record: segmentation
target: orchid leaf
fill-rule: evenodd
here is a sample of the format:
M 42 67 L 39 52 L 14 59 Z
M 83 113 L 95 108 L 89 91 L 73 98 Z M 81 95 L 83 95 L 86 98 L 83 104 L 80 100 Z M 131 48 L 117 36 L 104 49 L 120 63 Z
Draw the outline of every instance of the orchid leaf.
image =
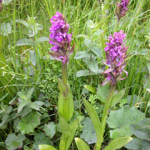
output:
M 100 121 L 98 115 L 96 111 L 90 103 L 84 99 L 83 98 L 84 104 L 89 115 L 92 121 L 93 125 L 94 126 L 97 138 L 97 145 L 99 148 L 99 143 L 101 143 L 103 138 L 102 137 L 101 131 L 100 128 L 101 126 Z
M 40 150 L 57 150 L 57 149 L 49 145 L 42 144 L 38 146 Z
M 90 85 L 84 85 L 85 88 L 89 91 L 95 94 L 96 93 L 96 89 Z
M 62 92 L 60 88 L 60 91 L 58 99 L 58 108 L 59 112 L 63 115 L 67 122 L 68 121 L 70 120 L 72 116 L 74 111 L 74 107 L 73 98 L 72 92 L 69 85 L 67 86 L 67 90 L 63 92 L 63 90 Z
M 119 102 L 124 95 L 125 93 L 125 89 L 122 90 L 115 95 L 113 97 L 111 101 L 110 108 L 114 106 L 115 104 Z
M 109 92 L 108 85 L 103 85 L 105 86 L 98 86 L 97 92 L 97 96 L 100 101 L 104 103 L 105 103 L 107 96 Z
M 70 128 L 70 127 L 66 120 L 64 116 L 59 112 L 59 118 L 60 128 L 61 132 L 67 136 L 69 136 L 71 131 Z
M 69 137 L 67 139 L 66 145 L 66 149 L 69 149 L 70 146 L 74 137 L 74 136 L 79 124 L 79 120 L 77 119 L 75 120 L 69 125 L 70 127 L 71 132 L 70 133 Z
M 108 146 L 105 147 L 104 150 L 115 150 L 121 148 L 125 145 L 132 140 L 132 137 L 121 137 L 117 138 L 111 141 L 108 145 Z
M 75 141 L 78 148 L 78 150 L 90 150 L 89 146 L 81 139 L 79 138 L 75 138 Z

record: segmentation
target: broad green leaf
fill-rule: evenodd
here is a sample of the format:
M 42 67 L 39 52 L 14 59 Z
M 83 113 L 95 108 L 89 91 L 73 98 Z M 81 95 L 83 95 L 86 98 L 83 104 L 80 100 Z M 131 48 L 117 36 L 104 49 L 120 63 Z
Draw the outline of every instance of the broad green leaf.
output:
M 92 61 L 89 60 L 87 61 L 86 62 L 86 63 L 90 70 L 95 73 L 98 73 L 98 62 L 95 60 L 90 60 Z
M 49 38 L 47 37 L 43 37 L 39 38 L 36 42 L 36 43 L 40 43 L 45 41 L 49 41 Z
M 92 20 L 88 20 L 87 23 L 87 27 L 92 29 L 92 28 L 96 27 L 96 23 L 95 25 Z
M 9 33 L 10 35 L 11 31 L 11 27 L 10 23 L 2 23 L 0 27 L 0 34 L 2 34 L 4 36 L 8 36 Z
M 84 85 L 85 88 L 89 91 L 95 94 L 96 93 L 96 89 L 90 85 Z
M 2 117 L 2 122 L 0 124 L 0 129 L 5 129 L 6 128 L 10 118 L 9 119 L 10 116 L 6 114 Z
M 79 138 L 75 138 L 75 141 L 78 148 L 78 150 L 90 150 L 89 146 L 81 139 Z
M 45 104 L 41 101 L 34 101 L 36 102 L 32 102 L 29 106 L 31 108 L 35 110 L 40 110 L 41 106 Z
M 31 132 L 34 132 L 34 128 L 38 126 L 40 123 L 40 119 L 39 118 L 41 115 L 37 112 L 33 111 L 27 115 L 23 118 L 21 120 L 18 124 L 17 129 L 21 131 L 23 135 L 24 134 L 27 134 Z
M 35 44 L 32 40 L 25 38 L 24 39 L 20 39 L 16 42 L 16 46 L 30 45 L 35 45 Z
M 24 107 L 30 103 L 29 101 L 24 101 L 20 103 L 19 104 L 18 109 L 18 113 L 20 113 Z
M 137 150 L 150 150 L 150 142 L 148 141 L 136 138 L 132 138 L 134 139 L 124 146 L 128 149 Z
M 94 74 L 92 73 L 88 70 L 81 70 L 76 73 L 76 77 L 87 76 Z
M 141 139 L 150 140 L 150 118 L 147 118 L 145 119 L 140 122 L 138 123 L 140 124 L 132 124 L 130 128 L 134 135 L 139 138 Z
M 76 53 L 74 58 L 77 59 L 79 59 L 90 56 L 89 52 L 87 51 L 78 51 L 80 52 Z
M 133 106 L 137 103 L 140 102 L 141 98 L 142 97 L 138 97 L 138 96 L 134 94 L 132 97 L 132 95 L 128 95 L 127 97 L 129 106 L 131 102 L 131 106 Z
M 107 96 L 109 92 L 108 85 L 107 84 L 103 86 L 98 86 L 97 92 L 97 96 L 100 101 L 104 103 L 105 103 Z
M 125 93 L 125 89 L 122 90 L 115 95 L 113 97 L 111 101 L 110 108 L 114 106 L 115 104 L 119 102 L 124 95 Z
M 91 48 L 91 51 L 94 53 L 100 58 L 102 57 L 102 50 L 99 49 L 99 47 L 95 46 Z
M 26 21 L 25 21 L 21 19 L 16 19 L 16 23 L 20 23 L 27 27 L 28 29 L 29 25 Z
M 34 87 L 30 89 L 27 93 L 26 97 L 27 101 L 30 101 L 31 99 L 32 93 L 33 95 Z
M 114 111 L 115 110 L 111 111 L 110 110 L 110 114 L 108 119 L 107 120 L 108 126 L 114 130 L 110 130 L 110 134 L 111 138 L 115 138 L 125 136 L 131 136 L 132 134 L 131 130 L 130 129 L 130 125 L 133 124 L 140 122 L 143 118 L 144 118 L 145 114 L 138 110 L 134 107 L 123 106 L 121 109 Z
M 17 137 L 15 134 L 9 134 L 5 142 L 6 146 L 8 150 L 12 150 L 16 149 L 20 147 L 22 147 L 23 143 L 24 139 L 25 141 L 25 136 L 20 133 Z
M 84 118 L 84 121 L 82 122 L 83 126 L 84 126 L 82 130 L 82 135 L 81 133 L 80 138 L 84 139 L 84 141 L 85 141 L 89 144 L 91 144 L 96 143 L 97 139 L 96 133 L 94 127 L 90 118 L 88 117 Z
M 39 149 L 42 150 L 57 150 L 57 149 L 49 145 L 41 144 L 40 146 L 39 144 Z
M 105 147 L 104 150 L 115 150 L 121 148 L 125 145 L 132 140 L 132 137 L 121 137 L 117 138 L 111 141 L 108 145 L 108 146 Z
M 92 121 L 93 125 L 94 126 L 97 138 L 97 145 L 98 147 L 100 142 L 101 143 L 103 139 L 102 136 L 100 129 L 101 123 L 100 125 L 100 121 L 98 115 L 96 111 L 90 103 L 84 99 L 83 98 L 84 104 L 89 115 Z
M 27 106 L 23 108 L 23 109 L 20 113 L 21 117 L 23 118 L 24 117 L 32 111 L 32 110 L 29 106 L 31 105 L 27 105 Z
M 100 35 L 102 32 L 103 34 L 103 30 L 98 29 L 98 30 L 93 33 L 92 36 L 92 40 L 94 41 L 95 40 L 99 40 L 101 38 Z
M 50 137 L 50 139 L 52 139 L 56 132 L 56 125 L 52 122 L 49 123 L 44 125 L 43 131 L 44 130 L 46 134 L 46 135 Z
M 33 149 L 35 150 L 39 150 L 38 146 L 41 144 L 47 144 L 47 145 L 51 144 L 49 137 L 47 136 L 46 135 L 44 132 L 39 132 L 41 133 L 34 133 L 34 140 L 35 142 L 33 144 Z
M 84 44 L 89 48 L 90 46 L 91 48 L 93 44 L 91 40 L 86 38 L 84 40 Z
M 30 55 L 30 61 L 33 66 L 36 66 L 36 52 L 31 50 L 29 51 Z

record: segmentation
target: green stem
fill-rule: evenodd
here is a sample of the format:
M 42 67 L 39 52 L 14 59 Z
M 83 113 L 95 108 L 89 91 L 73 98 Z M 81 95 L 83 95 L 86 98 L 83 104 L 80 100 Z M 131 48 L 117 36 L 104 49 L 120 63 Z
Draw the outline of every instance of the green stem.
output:
M 108 115 L 108 111 L 111 103 L 112 97 L 113 97 L 116 85 L 112 85 L 111 87 L 107 98 L 106 101 L 104 108 L 103 113 L 101 124 L 101 128 L 102 136 L 103 137 L 105 129 L 107 117 Z M 101 144 L 103 143 L 100 143 L 100 147 L 101 149 Z
M 65 84 L 67 84 L 67 63 L 63 64 L 62 62 L 62 79 Z

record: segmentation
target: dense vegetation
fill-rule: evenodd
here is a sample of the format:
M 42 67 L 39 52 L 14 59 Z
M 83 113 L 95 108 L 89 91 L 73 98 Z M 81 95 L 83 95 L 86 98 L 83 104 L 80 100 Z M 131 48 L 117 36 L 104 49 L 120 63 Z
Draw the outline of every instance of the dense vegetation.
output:
M 58 149 L 61 135 L 58 118 L 58 96 L 59 92 L 58 85 L 58 79 L 61 78 L 61 62 L 54 60 L 48 53 L 51 49 L 52 45 L 49 44 L 49 29 L 51 25 L 50 19 L 58 11 L 62 13 L 71 27 L 69 31 L 72 35 L 72 46 L 75 42 L 75 48 L 73 53 L 70 57 L 68 65 L 68 81 L 73 94 L 74 106 L 74 113 L 70 122 L 79 117 L 80 123 L 74 137 L 80 137 L 93 149 L 96 142 L 96 137 L 95 130 L 83 103 L 83 99 L 88 100 L 97 112 L 101 121 L 105 100 L 109 91 L 110 85 L 100 86 L 104 79 L 103 71 L 108 69 L 103 62 L 106 56 L 104 49 L 106 47 L 105 43 L 108 42 L 108 37 L 115 32 L 122 30 L 126 35 L 126 46 L 128 46 L 126 65 L 125 69 L 128 73 L 128 77 L 124 80 L 117 82 L 115 94 L 124 89 L 124 94 L 118 101 L 116 105 L 111 108 L 107 121 L 107 125 L 105 129 L 104 138 L 102 149 L 113 139 L 120 136 L 132 136 L 135 140 L 130 144 L 120 149 L 126 149 L 143 150 L 141 149 L 150 150 L 150 144 L 148 140 L 150 138 L 150 104 L 150 30 L 150 0 L 130 0 L 126 15 L 118 22 L 116 14 L 116 2 L 121 2 L 118 0 L 59 0 L 3 0 L 0 9 L 0 77 L 0 150 L 6 150 L 20 149 L 27 150 L 39 150 L 38 144 L 48 144 L 53 146 Z M 78 150 L 74 140 L 69 148 L 72 150 Z M 135 131 L 137 127 L 140 131 Z

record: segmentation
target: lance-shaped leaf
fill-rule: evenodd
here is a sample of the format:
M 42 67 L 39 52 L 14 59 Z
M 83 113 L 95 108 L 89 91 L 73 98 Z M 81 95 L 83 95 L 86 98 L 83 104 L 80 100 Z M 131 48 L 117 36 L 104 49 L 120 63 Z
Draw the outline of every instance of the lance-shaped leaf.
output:
M 74 136 L 79 124 L 79 120 L 77 119 L 73 121 L 69 126 L 71 131 L 70 134 L 67 139 L 66 144 L 66 149 L 68 150 L 71 144 L 74 137 Z
M 85 88 L 89 91 L 95 94 L 96 94 L 96 89 L 90 85 L 84 85 Z
M 79 138 L 75 138 L 75 141 L 78 148 L 78 150 L 90 150 L 90 149 L 86 143 L 81 139 Z
M 70 136 L 71 132 L 70 127 L 66 120 L 64 116 L 59 112 L 59 117 L 60 129 L 62 133 L 62 136 L 60 141 L 59 148 L 63 150 L 67 150 L 66 149 L 67 138 Z
M 99 147 L 101 145 L 99 145 L 102 141 L 103 139 L 102 134 L 100 128 L 101 125 L 100 122 L 98 115 L 96 111 L 90 103 L 84 99 L 83 102 L 84 100 L 84 104 L 89 115 L 92 121 L 93 125 L 94 126 L 97 137 L 97 141 L 96 145 Z
M 119 102 L 124 95 L 125 93 L 125 89 L 122 90 L 115 95 L 113 97 L 111 101 L 110 108 L 114 106 L 115 104 Z
M 69 85 L 68 86 L 69 93 L 67 90 L 65 93 L 60 91 L 58 99 L 58 108 L 59 112 L 63 115 L 67 122 L 68 121 L 69 121 L 73 114 L 74 108 L 73 97 L 72 92 Z
M 40 150 L 57 150 L 57 149 L 49 145 L 42 144 L 38 146 Z
M 59 113 L 59 117 L 60 129 L 62 133 L 63 134 L 67 136 L 69 136 L 71 131 L 70 128 L 70 127 L 65 118 L 61 113 L 60 111 Z
M 67 85 L 59 78 L 58 81 L 58 85 L 60 92 L 61 92 L 65 95 L 63 96 L 67 96 L 69 91 L 69 89 Z
M 111 141 L 108 145 L 108 146 L 105 147 L 104 150 L 115 150 L 121 148 L 125 145 L 132 140 L 132 137 L 121 137 L 117 138 Z

